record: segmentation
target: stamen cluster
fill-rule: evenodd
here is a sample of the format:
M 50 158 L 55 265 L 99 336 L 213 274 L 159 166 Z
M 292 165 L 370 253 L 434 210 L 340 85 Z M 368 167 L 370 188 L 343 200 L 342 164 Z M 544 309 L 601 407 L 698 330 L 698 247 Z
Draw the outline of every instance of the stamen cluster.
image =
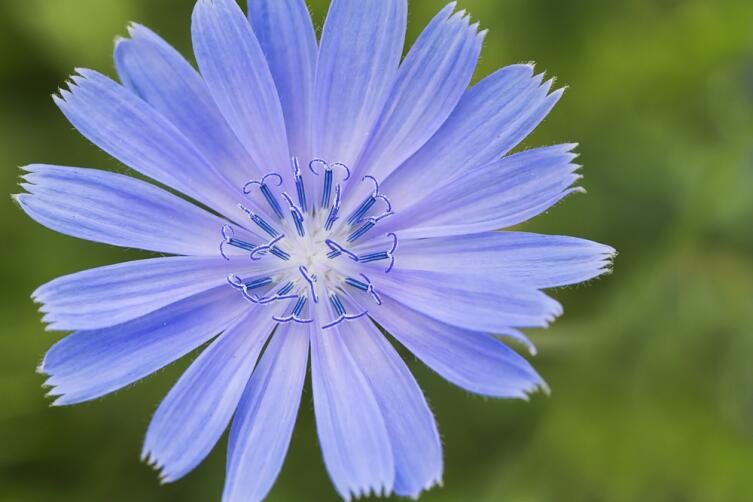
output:
M 342 163 L 330 164 L 318 158 L 309 162 L 308 188 L 297 158 L 292 158 L 292 180 L 287 180 L 277 172 L 269 173 L 259 180 L 250 181 L 243 188 L 243 193 L 249 197 L 258 192 L 266 203 L 269 211 L 254 211 L 242 204 L 238 206 L 269 241 L 253 243 L 236 237 L 236 230 L 230 224 L 222 227 L 221 255 L 228 260 L 227 246 L 248 252 L 252 261 L 277 260 L 266 269 L 273 272 L 248 277 L 228 276 L 228 283 L 240 291 L 247 300 L 258 305 L 285 305 L 272 318 L 279 323 L 294 322 L 304 324 L 318 322 L 320 328 L 329 329 L 345 321 L 356 319 L 368 315 L 362 304 L 382 305 L 382 299 L 366 272 L 365 263 L 386 262 L 384 273 L 389 273 L 394 266 L 398 240 L 394 232 L 386 235 L 392 240 L 388 250 L 378 249 L 363 243 L 365 237 L 383 220 L 393 215 L 392 204 L 384 194 L 380 193 L 378 179 L 366 175 L 362 181 L 374 183 L 374 190 L 344 219 L 341 214 L 343 207 L 343 184 L 351 178 L 351 170 Z M 288 187 L 295 190 L 295 200 L 285 191 L 286 181 Z M 386 206 L 381 214 L 374 212 L 379 202 Z M 288 205 L 286 212 L 280 198 Z M 312 193 L 315 204 L 308 200 Z

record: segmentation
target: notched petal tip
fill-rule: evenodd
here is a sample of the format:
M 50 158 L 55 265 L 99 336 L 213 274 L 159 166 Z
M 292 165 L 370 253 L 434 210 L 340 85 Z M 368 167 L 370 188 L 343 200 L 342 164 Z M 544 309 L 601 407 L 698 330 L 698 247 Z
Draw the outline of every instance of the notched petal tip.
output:
M 57 92 L 52 94 L 51 97 L 53 101 L 59 108 L 63 108 L 67 103 L 67 99 L 72 95 L 69 90 L 71 88 L 71 84 L 67 82 L 68 86 L 68 90 L 61 87 L 57 89 Z
M 542 379 L 535 387 L 528 391 L 529 397 L 537 393 L 541 392 L 547 397 L 551 396 L 552 391 L 549 385 Z
M 554 101 L 555 103 L 560 100 L 560 99 L 569 88 L 569 86 L 563 86 L 552 91 L 548 94 L 547 98 Z M 550 84 L 549 89 L 551 89 L 551 85 L 555 83 L 556 78 L 552 78 L 547 82 L 552 84 Z
M 443 485 L 443 481 L 441 473 L 436 477 L 429 481 L 422 487 L 413 493 L 402 495 L 400 495 L 415 501 L 419 500 L 423 493 L 429 491 L 435 487 L 441 488 Z
M 160 462 L 158 458 L 154 455 L 152 451 L 148 450 L 146 444 L 140 456 L 140 460 L 157 473 L 159 485 L 164 485 L 175 481 L 177 478 L 172 477 L 172 475 L 166 472 L 164 464 Z
M 583 187 L 579 186 L 575 187 L 574 187 L 569 191 L 568 195 L 571 194 L 588 194 L 587 190 Z M 578 179 L 582 179 L 582 176 L 579 176 Z
M 149 34 L 151 31 L 143 25 L 139 23 L 135 22 L 129 22 L 127 26 L 127 31 L 129 35 L 132 39 L 135 39 Z

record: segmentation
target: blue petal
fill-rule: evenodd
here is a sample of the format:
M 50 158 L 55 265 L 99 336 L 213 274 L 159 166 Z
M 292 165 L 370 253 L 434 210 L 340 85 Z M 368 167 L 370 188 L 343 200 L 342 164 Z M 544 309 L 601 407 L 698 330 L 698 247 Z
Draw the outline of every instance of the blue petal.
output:
M 61 90 L 60 97 L 54 96 L 55 102 L 78 131 L 104 151 L 142 174 L 185 194 L 228 216 L 238 213 L 237 204 L 238 187 L 230 183 L 203 157 L 190 140 L 159 112 L 129 90 L 97 72 L 80 69 L 69 85 L 69 91 Z
M 35 301 L 42 304 L 41 311 L 45 313 L 44 321 L 49 323 L 48 330 L 92 330 L 116 325 L 142 316 L 173 303 L 227 283 L 228 274 L 237 274 L 243 277 L 254 275 L 270 275 L 274 272 L 265 261 L 254 262 L 243 256 L 229 261 L 217 256 L 213 257 L 171 257 L 134 261 L 85 271 L 59 278 L 39 288 L 32 296 Z
M 79 238 L 113 245 L 174 254 L 216 256 L 221 238 L 220 231 L 225 221 L 157 187 L 133 178 L 100 170 L 40 165 L 27 166 L 22 187 L 29 193 L 16 196 L 16 200 L 31 218 L 53 230 Z
M 478 234 L 416 240 L 406 239 L 400 240 L 399 267 L 404 269 L 442 272 L 450 270 L 461 278 L 465 275 L 499 274 L 504 279 L 516 284 L 526 284 L 538 289 L 572 285 L 594 278 L 610 270 L 611 260 L 615 252 L 613 248 L 583 239 L 516 232 L 488 232 Z
M 344 344 L 343 338 L 347 336 L 336 327 L 324 333 L 317 329 L 311 329 L 312 371 L 312 383 L 317 429 L 326 467 L 339 494 L 346 500 L 368 494 L 389 494 L 393 488 L 395 468 L 389 437 L 380 409 L 370 385 Z
M 281 106 L 266 59 L 246 17 L 234 0 L 198 0 L 193 14 L 192 33 L 195 54 L 202 75 L 216 103 L 255 163 L 257 169 L 269 171 L 286 169 L 290 162 L 284 120 Z
M 248 308 L 248 303 L 233 289 L 226 285 L 171 305 L 138 319 L 113 327 L 100 330 L 76 332 L 60 341 L 49 350 L 38 371 L 50 376 L 44 385 L 53 387 L 48 395 L 59 396 L 54 405 L 70 405 L 94 399 L 110 393 L 141 379 L 187 354 L 222 331 Z
M 175 481 L 194 469 L 211 451 L 227 427 L 237 407 L 263 346 L 274 328 L 274 323 L 268 314 L 258 308 L 243 316 L 211 344 L 191 365 L 161 403 L 149 426 L 141 457 L 160 472 L 160 477 L 163 482 Z
M 438 180 L 450 180 L 470 172 L 475 168 L 493 161 L 506 154 L 528 135 L 545 117 L 561 96 L 562 89 L 549 94 L 552 82 L 541 83 L 542 75 L 533 76 L 533 68 L 529 65 L 514 65 L 502 69 L 483 80 L 465 94 L 450 117 L 429 142 L 385 181 L 384 189 L 398 206 L 405 207 L 414 201 L 420 200 L 431 192 Z
M 349 323 L 342 328 L 343 339 L 353 358 L 368 379 L 381 410 L 390 437 L 396 472 L 394 490 L 399 495 L 417 498 L 420 493 L 441 482 L 442 472 L 442 449 L 434 418 L 417 383 L 397 353 L 369 319 Z
M 308 328 L 297 326 L 286 326 L 279 329 L 269 344 L 244 393 L 233 423 L 229 442 L 227 475 L 223 498 L 224 502 L 250 502 L 261 501 L 267 495 L 278 475 L 284 461 L 293 431 L 306 375 L 309 345 Z
M 445 323 L 472 330 L 500 333 L 511 327 L 545 327 L 563 312 L 559 304 L 536 289 L 523 285 L 508 282 L 497 274 L 462 275 L 451 272 L 432 272 L 404 270 L 398 266 L 390 274 L 380 277 L 378 287 L 381 294 Z
M 576 155 L 570 152 L 576 145 L 560 145 L 521 152 L 475 169 L 435 190 L 419 203 L 402 211 L 394 218 L 387 221 L 388 231 L 401 230 L 401 237 L 417 238 L 468 234 L 507 228 L 524 222 L 542 213 L 570 194 L 583 191 L 582 188 L 571 186 L 581 177 L 575 173 L 580 166 L 572 163 Z
M 292 155 L 305 159 L 311 159 L 311 140 L 313 89 L 316 69 L 317 51 L 317 39 L 308 9 L 304 0 L 249 0 L 249 17 L 255 33 L 264 52 L 273 77 L 283 110 L 290 149 Z
M 452 383 L 471 392 L 491 397 L 527 399 L 528 394 L 541 388 L 547 390 L 546 384 L 525 359 L 499 341 L 486 334 L 457 328 L 442 323 L 395 302 L 389 301 L 372 313 L 375 320 L 402 344 L 434 371 Z
M 478 33 L 476 25 L 470 26 L 468 17 L 463 11 L 450 16 L 456 4 L 452 3 L 443 9 L 428 25 L 409 52 L 399 69 L 397 79 L 369 141 L 366 151 L 362 154 L 358 164 L 359 171 L 383 179 L 429 140 L 446 120 L 457 104 L 470 82 L 481 50 L 483 35 Z
M 396 76 L 402 52 L 406 28 L 407 0 L 333 0 L 323 29 L 317 67 L 314 102 L 315 155 L 331 162 L 342 162 L 352 167 L 383 107 Z
M 119 39 L 115 51 L 115 64 L 123 84 L 155 108 L 183 133 L 212 165 L 231 181 L 239 190 L 247 181 L 265 174 L 256 167 L 218 109 L 206 85 L 193 67 L 172 47 L 157 35 L 143 26 L 131 24 L 129 31 L 132 39 Z

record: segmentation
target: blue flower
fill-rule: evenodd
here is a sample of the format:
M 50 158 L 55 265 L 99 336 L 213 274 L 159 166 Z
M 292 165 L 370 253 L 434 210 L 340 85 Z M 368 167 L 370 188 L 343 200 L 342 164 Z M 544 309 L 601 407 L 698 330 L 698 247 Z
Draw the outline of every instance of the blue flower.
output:
M 199 0 L 193 15 L 192 36 L 199 73 L 169 45 L 143 26 L 130 26 L 130 38 L 117 41 L 115 59 L 121 85 L 92 70 L 80 69 L 54 100 L 78 131 L 118 161 L 171 191 L 132 177 L 99 170 L 45 165 L 25 166 L 19 205 L 36 221 L 58 232 L 97 242 L 172 255 L 93 269 L 54 280 L 33 293 L 51 330 L 74 331 L 51 349 L 40 366 L 58 406 L 79 403 L 119 390 L 209 343 L 161 403 L 148 429 L 143 455 L 167 483 L 181 478 L 203 461 L 232 420 L 224 501 L 260 500 L 269 492 L 283 464 L 300 403 L 309 357 L 317 428 L 326 467 L 339 494 L 345 499 L 369 493 L 416 496 L 442 480 L 442 451 L 436 424 L 418 385 L 383 332 L 387 332 L 433 370 L 460 387 L 489 397 L 522 398 L 546 385 L 529 363 L 499 340 L 500 335 L 532 345 L 518 329 L 546 326 L 562 312 L 559 304 L 540 290 L 586 281 L 607 271 L 614 249 L 585 240 L 496 230 L 517 225 L 543 212 L 576 190 L 575 145 L 567 144 L 510 153 L 544 118 L 562 95 L 530 65 L 507 66 L 468 89 L 485 34 L 451 3 L 436 15 L 401 62 L 407 15 L 407 0 L 334 0 L 318 42 L 304 0 L 251 0 L 248 20 L 233 0 Z

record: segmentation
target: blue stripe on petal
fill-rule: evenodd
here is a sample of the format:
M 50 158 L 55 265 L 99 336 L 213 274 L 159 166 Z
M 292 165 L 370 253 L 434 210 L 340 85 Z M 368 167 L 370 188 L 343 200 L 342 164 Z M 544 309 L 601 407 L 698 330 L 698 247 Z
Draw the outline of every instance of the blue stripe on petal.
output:
M 551 81 L 542 84 L 542 75 L 533 76 L 533 67 L 529 65 L 513 65 L 502 69 L 481 81 L 464 95 L 450 117 L 432 139 L 384 182 L 384 189 L 396 203 L 404 207 L 421 199 L 431 191 L 437 180 L 451 180 L 461 176 L 506 154 L 528 135 L 548 113 L 561 96 L 562 89 L 550 94 Z
M 511 283 L 495 274 L 478 274 L 474 275 L 451 272 L 429 272 L 403 269 L 398 266 L 389 274 L 379 278 L 379 292 L 403 304 L 446 323 L 463 328 L 480 331 L 498 333 L 510 328 L 545 327 L 562 313 L 562 308 L 557 302 L 530 286 Z
M 452 327 L 419 313 L 391 300 L 373 313 L 374 319 L 402 344 L 434 371 L 452 383 L 471 392 L 491 397 L 527 399 L 528 394 L 539 389 L 548 390 L 545 383 L 527 361 L 501 342 L 486 334 Z
M 32 296 L 35 301 L 42 304 L 40 310 L 45 313 L 43 321 L 49 323 L 48 330 L 93 330 L 116 325 L 134 319 L 201 292 L 226 284 L 228 275 L 239 274 L 245 277 L 253 274 L 267 276 L 274 272 L 267 262 L 254 262 L 243 256 L 228 262 L 220 256 L 210 257 L 169 257 L 135 261 L 97 268 L 58 278 L 36 290 Z
M 313 92 L 318 48 L 316 36 L 309 12 L 304 0 L 249 0 L 249 17 L 258 40 L 264 52 L 274 79 L 284 114 L 287 133 L 291 154 L 304 159 L 311 159 L 311 137 Z
M 192 33 L 195 54 L 202 75 L 217 105 L 259 169 L 266 172 L 286 169 L 290 163 L 283 113 L 270 70 L 263 52 L 246 17 L 234 0 L 198 0 L 193 14 Z
M 474 275 L 494 273 L 513 283 L 522 283 L 537 288 L 547 288 L 571 285 L 591 279 L 609 271 L 615 250 L 610 247 L 587 240 L 570 237 L 552 236 L 518 232 L 487 232 L 478 234 L 426 239 L 401 239 L 399 256 L 401 269 L 420 270 L 441 272 L 450 270 L 458 275 L 469 274 Z
M 481 50 L 483 35 L 478 34 L 477 25 L 470 26 L 468 15 L 462 12 L 451 15 L 456 4 L 452 3 L 443 9 L 428 25 L 411 49 L 399 69 L 396 81 L 367 147 L 358 164 L 359 171 L 383 179 L 429 140 L 451 114 L 470 82 Z
M 129 30 L 132 39 L 122 39 L 117 42 L 115 53 L 116 68 L 124 85 L 134 92 L 165 116 L 189 139 L 205 158 L 236 186 L 238 190 L 249 180 L 257 178 L 266 173 L 255 166 L 218 109 L 207 87 L 195 69 L 172 47 L 156 34 L 141 25 L 130 25 Z
M 403 211 L 394 218 L 386 222 L 390 229 L 385 231 L 401 230 L 401 236 L 414 238 L 469 234 L 506 228 L 522 223 L 542 213 L 570 194 L 584 191 L 572 185 L 581 178 L 576 172 L 580 166 L 572 163 L 576 155 L 570 152 L 576 145 L 569 144 L 533 149 L 515 154 L 465 173 L 460 177 L 436 189 L 417 204 Z
M 394 490 L 398 495 L 416 498 L 422 492 L 441 482 L 442 472 L 442 449 L 434 418 L 418 385 L 408 369 L 397 353 L 368 318 L 355 322 L 349 323 L 342 328 L 344 342 L 370 384 L 382 412 L 390 439 L 396 470 Z
M 80 133 L 110 155 L 144 175 L 173 188 L 226 215 L 236 214 L 238 187 L 231 184 L 204 158 L 189 139 L 185 136 L 166 118 L 150 105 L 129 90 L 97 72 L 81 69 L 69 85 L 69 91 L 62 90 L 54 100 L 63 113 Z
M 309 341 L 308 328 L 296 324 L 280 327 L 269 344 L 244 393 L 231 429 L 228 451 L 227 475 L 222 502 L 255 502 L 264 499 L 274 483 L 281 469 L 290 442 L 298 411 L 307 368 Z
M 315 155 L 332 162 L 342 162 L 352 167 L 382 109 L 395 78 L 402 53 L 406 27 L 407 0 L 333 0 L 323 29 L 318 60 L 314 99 Z
M 191 365 L 161 403 L 149 426 L 141 457 L 160 472 L 162 482 L 173 482 L 194 469 L 211 451 L 227 427 L 250 377 L 263 346 L 274 328 L 274 323 L 266 312 L 256 309 L 243 316 L 211 344 Z
M 347 500 L 369 494 L 389 494 L 393 488 L 395 468 L 389 437 L 380 408 L 368 381 L 345 346 L 343 339 L 348 334 L 335 327 L 325 333 L 315 328 L 311 330 L 312 382 L 317 429 L 326 467 L 339 494 Z
M 217 256 L 220 239 L 220 230 L 225 221 L 157 187 L 130 177 L 99 170 L 41 165 L 23 167 L 26 172 L 22 186 L 29 193 L 16 196 L 16 200 L 32 219 L 56 231 L 79 238 L 113 245 L 174 254 Z
M 58 397 L 54 405 L 70 405 L 98 398 L 128 385 L 143 378 L 187 354 L 225 329 L 248 308 L 248 304 L 233 288 L 223 286 L 171 305 L 143 317 L 118 326 L 100 330 L 75 332 L 51 347 L 38 371 L 50 376 L 44 385 L 52 387 L 49 395 Z

